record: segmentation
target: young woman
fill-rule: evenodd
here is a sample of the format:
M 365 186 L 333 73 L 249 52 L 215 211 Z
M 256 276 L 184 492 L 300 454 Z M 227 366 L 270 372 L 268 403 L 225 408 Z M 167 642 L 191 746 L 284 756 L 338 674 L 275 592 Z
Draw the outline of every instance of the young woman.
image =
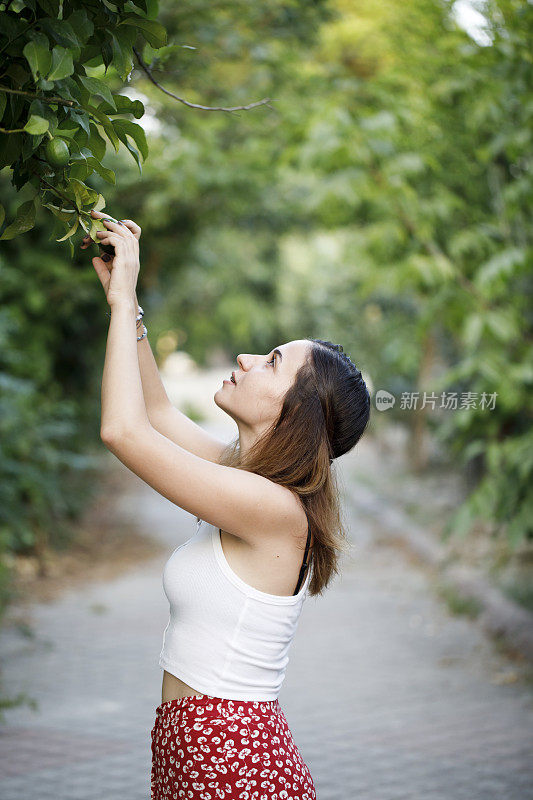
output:
M 214 394 L 214 402 L 237 422 L 238 436 L 229 446 L 213 437 L 172 406 L 163 387 L 148 340 L 136 296 L 141 228 L 132 221 L 108 222 L 101 211 L 92 215 L 103 219 L 108 231 L 97 234 L 101 243 L 115 246 L 113 261 L 95 257 L 93 263 L 112 311 L 103 374 L 101 436 L 104 443 L 125 465 L 165 497 L 197 517 L 196 533 L 172 553 L 163 570 L 163 585 L 171 607 L 159 660 L 163 671 L 162 699 L 151 734 L 152 756 L 151 799 L 175 798 L 245 800 L 273 799 L 316 800 L 312 776 L 297 747 L 278 700 L 288 660 L 288 654 L 306 595 L 320 595 L 338 569 L 338 557 L 346 546 L 332 461 L 355 446 L 368 424 L 370 408 L 369 393 L 360 372 L 339 346 L 317 338 L 290 341 L 264 355 L 240 354 L 237 368 Z

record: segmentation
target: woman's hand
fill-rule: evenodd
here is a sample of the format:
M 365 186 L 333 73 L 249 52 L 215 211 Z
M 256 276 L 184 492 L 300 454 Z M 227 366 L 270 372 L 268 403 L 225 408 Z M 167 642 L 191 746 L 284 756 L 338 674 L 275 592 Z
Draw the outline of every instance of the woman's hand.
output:
M 99 257 L 93 257 L 92 263 L 105 291 L 107 300 L 110 306 L 125 299 L 130 301 L 136 294 L 136 286 L 140 267 L 139 258 L 139 240 L 141 233 L 141 228 L 131 220 L 122 220 L 117 223 L 111 222 L 105 213 L 93 209 L 90 214 L 95 218 L 101 218 L 108 231 L 96 231 L 100 243 L 113 245 L 115 252 L 114 257 L 104 253 Z M 85 249 L 92 241 L 89 236 L 85 236 L 80 248 Z

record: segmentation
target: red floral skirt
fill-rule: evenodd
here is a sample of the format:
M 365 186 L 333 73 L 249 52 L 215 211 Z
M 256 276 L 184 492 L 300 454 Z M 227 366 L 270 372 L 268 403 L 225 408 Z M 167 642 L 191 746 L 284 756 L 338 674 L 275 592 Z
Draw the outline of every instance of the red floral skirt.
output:
M 311 774 L 296 745 L 284 714 L 278 701 L 253 701 L 233 700 L 206 695 L 195 695 L 167 701 L 157 707 L 155 724 L 151 732 L 152 761 L 151 778 L 151 800 L 177 799 L 196 800 L 316 800 L 316 794 Z

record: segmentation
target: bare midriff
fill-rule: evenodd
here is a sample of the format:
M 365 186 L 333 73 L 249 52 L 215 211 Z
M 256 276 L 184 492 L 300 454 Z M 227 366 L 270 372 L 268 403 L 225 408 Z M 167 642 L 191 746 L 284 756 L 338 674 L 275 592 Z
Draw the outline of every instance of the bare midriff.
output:
M 162 698 L 161 702 L 164 703 L 171 700 L 193 695 L 201 695 L 203 693 L 189 686 L 178 678 L 165 670 L 164 670 L 162 686 Z

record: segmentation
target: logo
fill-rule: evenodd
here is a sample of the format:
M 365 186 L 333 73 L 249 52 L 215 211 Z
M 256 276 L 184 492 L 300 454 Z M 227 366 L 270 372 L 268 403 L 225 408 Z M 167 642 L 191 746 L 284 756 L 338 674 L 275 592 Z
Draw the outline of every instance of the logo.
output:
M 376 392 L 375 399 L 375 403 L 377 410 L 384 411 L 389 409 L 393 407 L 395 403 L 395 399 L 394 395 L 385 390 L 380 389 Z

